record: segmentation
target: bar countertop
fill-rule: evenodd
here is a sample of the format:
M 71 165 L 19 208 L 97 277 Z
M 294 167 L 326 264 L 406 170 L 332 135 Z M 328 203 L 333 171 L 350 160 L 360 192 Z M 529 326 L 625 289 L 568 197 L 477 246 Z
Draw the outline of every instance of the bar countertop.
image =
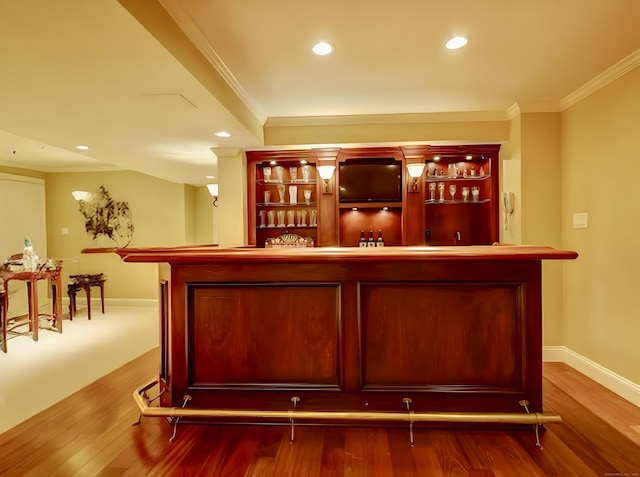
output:
M 222 248 L 207 246 L 201 246 L 138 248 L 123 248 L 114 250 L 125 262 L 139 262 L 179 264 L 229 262 L 307 262 L 346 261 L 353 262 L 374 260 L 378 261 L 393 262 L 443 260 L 488 260 L 492 261 L 537 260 L 559 260 L 574 259 L 579 256 L 576 252 L 556 249 L 546 246 L 495 244 L 491 246 L 446 246 L 368 247 L 338 247 L 244 248 Z

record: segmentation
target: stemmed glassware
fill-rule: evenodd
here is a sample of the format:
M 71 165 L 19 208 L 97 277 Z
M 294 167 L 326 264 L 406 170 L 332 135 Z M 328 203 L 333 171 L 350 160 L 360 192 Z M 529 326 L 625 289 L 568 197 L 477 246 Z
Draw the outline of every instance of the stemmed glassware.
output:
M 272 171 L 270 166 L 264 166 L 262 170 L 263 170 L 263 174 L 264 180 L 265 182 L 269 182 L 271 178 L 271 173 Z
M 441 182 L 437 184 L 439 195 L 439 201 L 443 202 L 445 199 L 444 193 L 445 189 L 445 183 L 443 182 Z
M 455 195 L 457 188 L 455 184 L 451 184 L 450 186 L 449 184 L 449 192 L 451 196 L 452 201 L 456 200 L 455 199 Z
M 311 204 L 310 203 L 312 191 L 307 189 L 304 190 L 304 194 L 305 204 L 307 205 Z
M 435 195 L 436 183 L 434 182 L 430 182 L 429 185 L 430 201 L 434 201 L 435 199 Z

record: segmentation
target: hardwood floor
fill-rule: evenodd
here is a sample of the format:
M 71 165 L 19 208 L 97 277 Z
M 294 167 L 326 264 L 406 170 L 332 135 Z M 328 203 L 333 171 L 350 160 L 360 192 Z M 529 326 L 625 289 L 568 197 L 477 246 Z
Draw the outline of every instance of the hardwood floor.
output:
M 502 431 L 420 429 L 416 431 L 414 448 L 409 445 L 407 429 L 320 427 L 296 427 L 296 441 L 289 444 L 289 426 L 241 426 L 179 425 L 176 442 L 168 442 L 173 428 L 162 418 L 144 418 L 140 426 L 132 426 L 139 416 L 132 398 L 133 389 L 155 379 L 159 351 L 153 350 L 0 436 L 0 476 L 133 476 L 150 475 L 163 476 L 186 475 L 211 476 L 464 476 L 477 477 L 500 476 L 640 476 L 640 409 L 562 363 L 544 363 L 545 412 L 561 414 L 563 424 L 549 424 L 541 435 L 542 450 L 536 448 L 533 430 Z

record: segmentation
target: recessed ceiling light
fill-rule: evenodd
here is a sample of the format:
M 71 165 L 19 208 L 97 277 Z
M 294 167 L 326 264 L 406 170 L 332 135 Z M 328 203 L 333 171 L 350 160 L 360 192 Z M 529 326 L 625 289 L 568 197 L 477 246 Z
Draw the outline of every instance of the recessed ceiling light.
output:
M 213 179 L 216 177 L 212 175 L 208 175 L 204 177 L 207 179 Z
M 466 45 L 468 42 L 467 38 L 459 36 L 456 36 L 447 41 L 445 45 L 447 49 L 452 49 L 450 50 L 458 49 Z
M 325 42 L 319 42 L 312 47 L 312 51 L 317 55 L 322 56 L 327 55 L 333 52 L 334 51 L 334 47 L 331 43 Z
M 220 131 L 213 134 L 218 137 L 223 137 L 227 138 L 232 136 L 231 135 L 229 132 L 224 131 Z
M 88 150 L 89 148 L 88 146 L 84 145 L 78 145 L 77 144 L 76 149 L 81 150 Z

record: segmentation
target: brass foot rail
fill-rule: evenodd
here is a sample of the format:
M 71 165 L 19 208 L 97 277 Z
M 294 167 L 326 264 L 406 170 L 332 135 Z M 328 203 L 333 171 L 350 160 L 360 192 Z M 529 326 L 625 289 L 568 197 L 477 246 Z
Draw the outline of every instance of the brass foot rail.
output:
M 411 401 L 407 398 L 402 401 L 406 404 L 409 412 L 364 411 L 303 411 L 296 408 L 299 398 L 291 398 L 295 408 L 284 410 L 252 410 L 230 409 L 188 409 L 184 407 L 191 397 L 185 396 L 182 407 L 149 407 L 145 401 L 143 394 L 158 383 L 157 379 L 145 386 L 136 389 L 133 394 L 134 399 L 140 411 L 140 417 L 159 417 L 170 418 L 177 426 L 177 421 L 182 418 L 250 418 L 273 419 L 287 419 L 293 424 L 294 419 L 331 420 L 402 421 L 410 423 L 410 440 L 413 445 L 413 422 L 484 423 L 534 424 L 538 438 L 537 426 L 549 423 L 562 423 L 562 418 L 558 415 L 553 415 L 528 412 L 524 413 L 482 412 L 417 412 L 410 410 L 408 405 Z M 173 438 L 175 438 L 175 425 Z

